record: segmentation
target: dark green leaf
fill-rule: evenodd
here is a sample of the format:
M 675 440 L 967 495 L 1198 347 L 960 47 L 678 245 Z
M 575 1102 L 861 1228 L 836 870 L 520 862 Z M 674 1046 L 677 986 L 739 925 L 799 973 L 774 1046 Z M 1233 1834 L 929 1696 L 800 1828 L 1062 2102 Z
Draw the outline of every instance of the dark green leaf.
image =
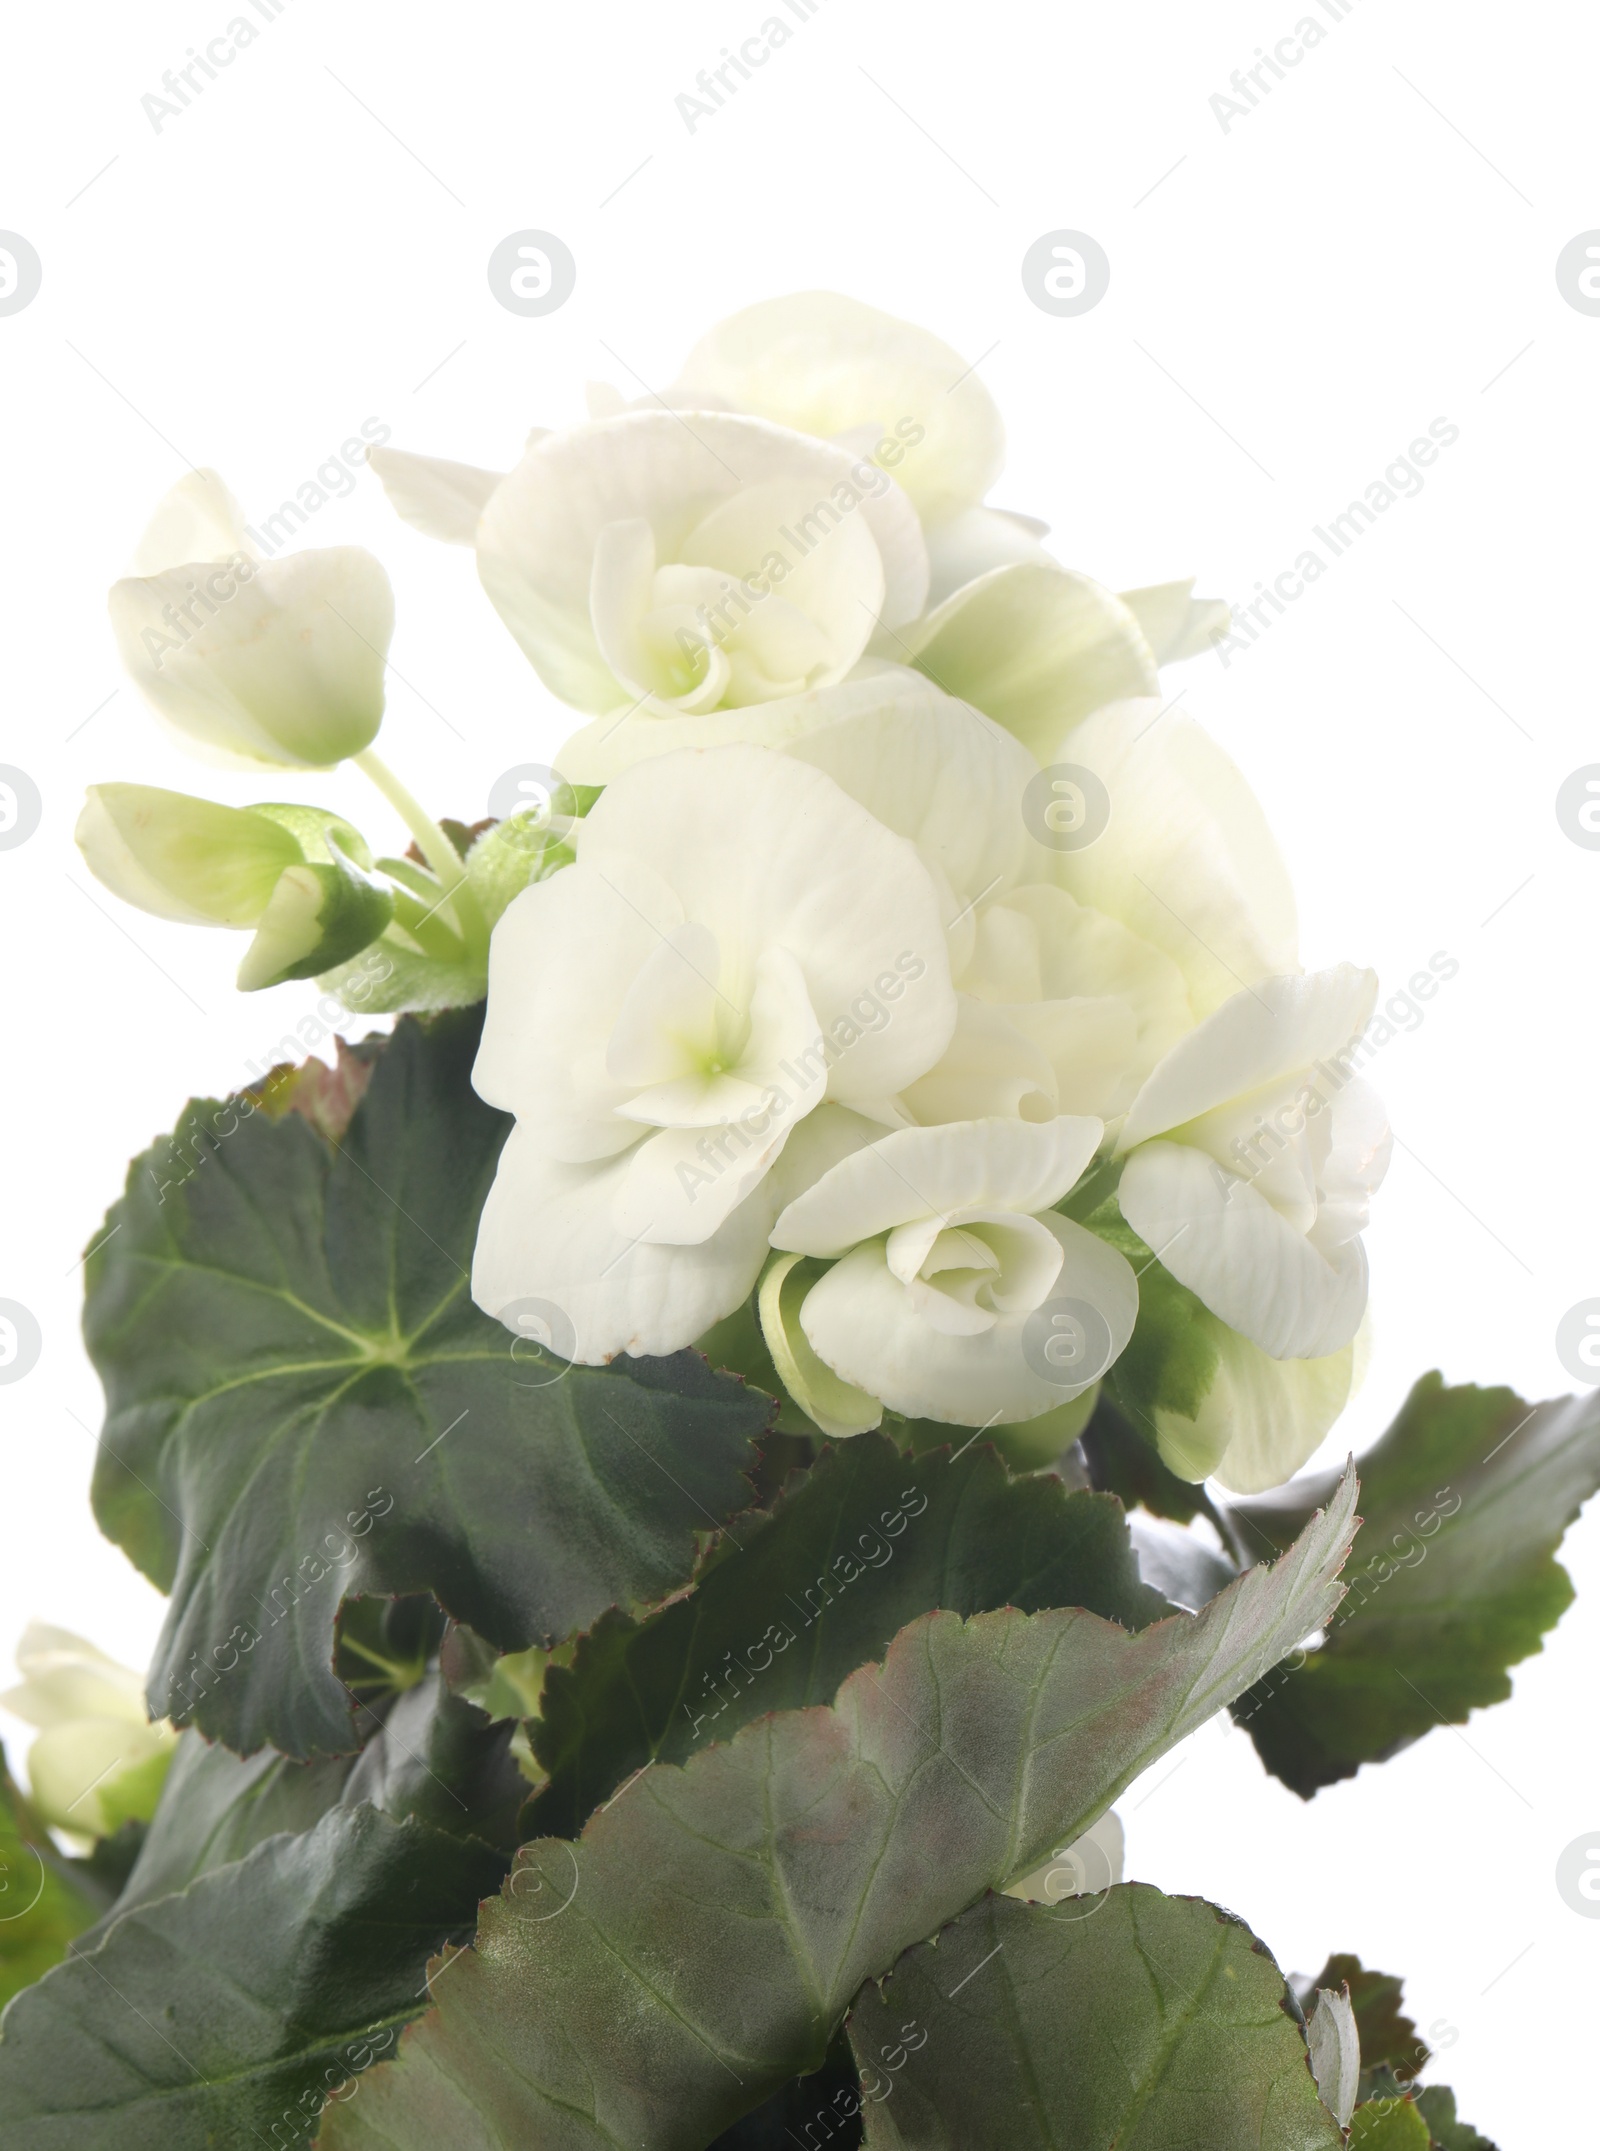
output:
M 1456 1724 L 1512 1692 L 1507 1669 L 1536 1650 L 1572 1598 L 1571 1582 L 1554 1557 L 1565 1529 L 1600 1482 L 1600 1400 L 1592 1395 L 1530 1407 L 1507 1389 L 1448 1388 L 1432 1373 L 1418 1382 L 1390 1431 L 1359 1463 L 1364 1525 L 1348 1577 L 1349 1592 L 1321 1647 L 1275 1671 L 1235 1708 L 1268 1768 L 1304 1797 L 1404 1747 L 1438 1724 Z M 1320 1477 L 1292 1482 L 1278 1494 L 1228 1511 L 1241 1549 L 1284 1545 L 1331 1484 Z
M 539 1834 L 571 1835 L 630 1773 L 655 1760 L 675 1762 L 764 1713 L 830 1701 L 848 1673 L 881 1656 L 898 1630 L 936 1606 L 966 1615 L 1009 1605 L 1026 1612 L 1075 1604 L 1134 1629 L 1170 1612 L 1168 1602 L 1140 1582 L 1121 1508 L 1107 1496 L 1069 1492 L 1056 1477 L 1013 1479 L 987 1444 L 907 1458 L 883 1435 L 865 1435 L 824 1450 L 816 1466 L 783 1494 L 771 1514 L 738 1522 L 711 1552 L 697 1589 L 640 1623 L 613 1613 L 581 1641 L 570 1670 L 550 1670 L 532 1748 L 552 1778 L 530 1817 Z
M 1435 2151 L 1496 2151 L 1496 2146 L 1474 2128 L 1456 2118 L 1456 2102 L 1453 2092 L 1443 2086 L 1428 2086 L 1417 2094 L 1416 2103 L 1427 2124 Z
M 467 1283 L 478 1215 L 507 1124 L 469 1088 L 479 1017 L 472 1013 L 398 1027 L 337 1147 L 295 1113 L 274 1122 L 244 1105 L 190 1107 L 174 1137 L 137 1162 L 88 1266 L 87 1338 L 109 1399 L 94 1492 L 101 1526 L 173 1600 L 149 1684 L 152 1708 L 248 1752 L 267 1742 L 301 1758 L 353 1749 L 352 1699 L 331 1666 L 335 1616 L 345 1596 L 427 1593 L 501 1649 L 520 1649 L 589 1624 L 610 1605 L 649 1602 L 682 1585 L 692 1569 L 696 1531 L 725 1520 L 750 1498 L 742 1471 L 769 1407 L 691 1354 L 593 1369 L 513 1362 L 507 1332 L 472 1306 Z
M 272 1835 L 310 1831 L 334 1805 L 368 1803 L 397 1820 L 417 1818 L 453 1835 L 511 1850 L 517 1817 L 529 1788 L 507 1753 L 511 1726 L 491 1727 L 480 1711 L 445 1690 L 436 1672 L 428 1674 L 415 1688 L 385 1704 L 383 1716 L 370 1715 L 371 1738 L 359 1756 L 300 1763 L 267 1749 L 244 1759 L 188 1730 L 180 1741 L 157 1809 L 121 1895 L 87 1939 L 98 1941 L 112 1921 L 135 1907 L 175 1893 L 200 1876 L 238 1861 Z
M 244 1858 L 118 1920 L 98 1949 L 60 1965 L 12 2006 L 0 2036 L 0 2135 L 9 2151 L 216 2151 L 260 2140 L 279 2146 L 307 2142 L 322 2098 L 393 2047 L 400 2027 L 424 2006 L 426 1958 L 450 1935 L 471 1927 L 477 1900 L 496 1883 L 505 1863 L 487 1849 L 361 1807 L 334 1809 L 307 1835 L 272 1837 Z
M 855 2151 L 862 2141 L 859 2108 L 858 2075 L 848 2042 L 841 2034 L 822 2069 L 797 2079 L 717 2136 L 709 2151 L 792 2151 L 792 2147 L 827 2146 L 827 2151 Z
M 10 1776 L 4 1753 L 0 1748 L 0 2007 L 41 1977 L 62 1958 L 72 1940 L 90 1926 L 102 1908 L 101 1896 L 87 1876 L 80 1880 L 73 1872 L 75 1864 L 63 1859 Z
M 860 1985 L 991 1888 L 1027 1873 L 1090 1825 L 1131 1779 L 1225 1703 L 1338 1602 L 1335 1577 L 1352 1529 L 1354 1481 L 1283 1562 L 1243 1576 L 1198 1616 L 1177 1614 L 1133 1634 L 1082 1609 L 924 1616 L 898 1635 L 884 1662 L 849 1676 L 834 1705 L 767 1716 L 687 1761 L 646 1770 L 592 1818 L 579 1842 L 545 1839 L 523 1849 L 502 1897 L 485 1908 L 474 1949 L 451 1961 L 432 2010 L 400 2055 L 323 2123 L 324 2151 L 435 2151 L 441 2145 L 550 2151 L 695 2151 L 794 2076 L 817 2068 Z
M 1286 2004 L 1285 1980 L 1245 1925 L 1201 1899 L 1167 1897 L 1148 1885 L 1121 1885 L 1056 1907 L 991 1898 L 902 1959 L 881 1987 L 867 1986 L 850 2014 L 850 2037 L 860 2069 L 868 2151 L 1181 2151 L 1339 2151 L 1342 2132 L 1318 2099 L 1302 2032 Z
M 271 1835 L 309 1831 L 340 1798 L 352 1765 L 348 1758 L 301 1764 L 267 1750 L 245 1760 L 189 1731 L 182 1736 L 165 1781 L 160 1800 L 124 1888 L 90 1939 L 100 1940 L 111 1919 L 142 1904 L 176 1893 L 202 1874 L 235 1863 Z

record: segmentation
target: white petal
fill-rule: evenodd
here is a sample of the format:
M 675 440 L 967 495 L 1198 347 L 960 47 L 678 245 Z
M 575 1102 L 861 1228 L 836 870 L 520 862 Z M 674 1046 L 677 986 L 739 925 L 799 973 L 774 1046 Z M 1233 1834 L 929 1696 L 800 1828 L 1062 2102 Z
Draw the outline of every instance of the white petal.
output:
M 750 1008 L 756 959 L 768 948 L 785 947 L 799 965 L 823 1038 L 784 1080 L 804 1084 L 825 1063 L 830 1098 L 851 1105 L 897 1092 L 940 1056 L 954 1027 L 955 1007 L 935 890 L 912 847 L 851 801 L 823 773 L 752 747 L 730 746 L 676 754 L 627 772 L 606 789 L 577 836 L 580 868 L 615 877 L 625 872 L 652 874 L 673 893 L 683 918 L 704 922 L 717 934 L 725 962 L 718 990 L 741 1012 Z M 571 868 L 543 888 L 570 880 Z
M 773 1244 L 783 1249 L 821 1256 L 838 1254 L 858 1242 L 925 1217 L 952 1218 L 967 1211 L 1004 1210 L 1031 1215 L 1051 1208 L 1075 1183 L 1095 1153 L 1103 1128 L 1096 1118 L 1065 1116 L 1043 1124 L 991 1119 L 896 1131 L 842 1161 L 784 1210 L 774 1230 Z
M 989 1005 L 958 995 L 956 1028 L 948 1048 L 931 1070 L 901 1092 L 898 1103 L 909 1122 L 924 1126 L 1001 1117 L 1045 1124 L 1054 1120 L 1059 1109 L 1058 1085 L 1048 1052 L 1013 1018 L 1021 1011 Z
M 616 1115 L 633 1087 L 607 1071 L 610 1042 L 631 990 L 648 967 L 676 969 L 674 952 L 658 952 L 684 926 L 683 905 L 660 877 L 640 870 L 636 862 L 612 859 L 603 871 L 576 864 L 522 891 L 505 912 L 491 935 L 486 1023 L 473 1073 L 474 1086 L 487 1101 L 535 1125 L 554 1155 L 577 1161 L 613 1153 L 638 1139 L 638 1131 Z
M 535 1300 L 559 1311 L 574 1340 L 567 1355 L 585 1364 L 602 1364 L 618 1354 L 661 1355 L 680 1350 L 737 1307 L 753 1290 L 764 1261 L 774 1204 L 766 1182 L 756 1188 L 710 1239 L 688 1247 L 630 1241 L 613 1220 L 613 1203 L 629 1170 L 626 1156 L 590 1166 L 563 1166 L 550 1161 L 535 1131 L 518 1126 L 508 1139 L 481 1218 L 473 1266 L 473 1296 L 479 1306 L 500 1319 L 520 1301 Z
M 1130 1108 L 1118 1139 L 1123 1150 L 1303 1071 L 1343 1051 L 1370 1019 L 1377 988 L 1376 973 L 1346 963 L 1318 973 L 1274 977 L 1233 995 L 1169 1051 L 1148 1078 Z
M 1116 920 L 1047 883 L 1031 883 L 1008 891 L 980 918 L 977 951 L 961 982 L 964 989 L 986 999 L 1041 998 L 1055 1000 L 1116 997 L 1129 1007 L 1137 1028 L 1138 1046 L 1128 1065 L 1139 1065 L 1141 1076 L 1192 1026 L 1193 1018 L 1183 974 L 1164 952 Z M 1026 994 L 1012 994 L 1002 977 L 986 974 L 985 963 L 999 960 L 999 951 L 985 957 L 985 937 L 1001 930 L 1008 917 L 1026 921 L 1033 934 L 1038 979 Z
M 203 468 L 190 471 L 164 495 L 139 541 L 128 570 L 130 576 L 144 578 L 192 563 L 217 563 L 240 556 L 259 558 L 258 548 L 248 539 L 243 509 L 215 469 Z
M 1039 540 L 1046 528 L 1030 519 L 984 506 L 970 508 L 928 530 L 930 570 L 929 606 L 936 609 L 954 592 L 994 568 L 1026 562 L 1044 565 L 1057 565 Z
M 656 566 L 655 538 L 649 522 L 639 517 L 608 523 L 596 534 L 591 568 L 590 617 L 601 657 L 621 685 L 635 698 L 642 698 L 650 691 L 655 667 L 642 642 L 640 628 L 653 603 Z
M 937 521 L 981 499 L 1000 471 L 1005 440 L 998 411 L 973 367 L 929 332 L 837 293 L 811 292 L 761 302 L 719 324 L 689 353 L 672 394 L 702 390 L 732 408 L 757 414 L 825 439 L 871 427 L 886 445 L 879 453 L 926 520 Z
M 1121 593 L 1123 603 L 1134 613 L 1159 665 L 1177 662 L 1205 651 L 1228 631 L 1231 610 L 1225 601 L 1192 598 L 1193 578 L 1183 581 Z
M 1086 767 L 1103 782 L 1110 799 L 1110 824 L 1091 844 L 1067 852 L 1036 844 L 1036 873 L 1125 925 L 1169 956 L 1188 982 L 1196 1013 L 1206 1013 L 1242 987 L 1297 967 L 1293 890 L 1264 815 L 1236 767 L 1198 725 L 1151 699 L 1102 709 L 1062 737 L 1043 759 Z
M 1021 872 L 1030 846 L 1022 818 L 1022 796 L 1035 771 L 1025 749 L 1005 730 L 915 675 L 899 675 L 901 687 L 883 689 L 867 705 L 789 740 L 786 752 L 828 772 L 843 790 L 939 866 L 959 905 L 971 905 L 1010 885 Z
M 1115 595 L 1086 577 L 1055 566 L 1025 563 L 997 568 L 955 592 L 907 638 L 920 666 L 949 693 L 971 702 L 1012 731 L 1043 765 L 1071 725 L 1109 703 L 1155 692 L 1160 684 L 1154 660 L 1133 615 Z
M 1349 1343 L 1333 1354 L 1314 1359 L 1274 1359 L 1231 1330 L 1219 1340 L 1222 1365 L 1199 1415 L 1203 1423 L 1214 1411 L 1230 1434 L 1214 1474 L 1229 1491 L 1243 1495 L 1264 1493 L 1286 1482 L 1308 1462 L 1346 1405 L 1355 1384 L 1358 1343 Z M 1158 1425 L 1169 1415 L 1157 1413 Z
M 1314 1233 L 1318 1246 L 1328 1248 L 1364 1229 L 1370 1200 L 1386 1174 L 1392 1152 L 1393 1136 L 1382 1100 L 1371 1085 L 1357 1079 L 1336 1094 L 1331 1104 L 1330 1148 L 1318 1174 L 1319 1214 Z
M 665 933 L 647 953 L 618 1007 L 606 1049 L 605 1070 L 620 1085 L 658 1085 L 681 1078 L 697 1057 L 707 1057 L 715 1047 L 718 1025 L 718 976 L 721 959 L 716 935 L 702 922 L 685 922 Z
M 679 1127 L 659 1129 L 626 1155 L 626 1172 L 612 1200 L 612 1222 L 625 1239 L 662 1245 L 695 1246 L 708 1241 L 771 1168 L 795 1122 L 792 1110 L 768 1110 L 758 1100 L 745 1119 L 721 1128 Z
M 911 1293 L 888 1269 L 883 1242 L 875 1240 L 854 1249 L 825 1274 L 802 1304 L 801 1323 L 814 1350 L 841 1378 L 910 1416 L 963 1426 L 1022 1422 L 1054 1409 L 1090 1383 L 1065 1384 L 1037 1370 L 1024 1348 L 1024 1331 L 1034 1312 L 1004 1315 L 980 1333 L 960 1335 L 937 1329 L 918 1313 Z M 1105 1326 L 1112 1360 L 1123 1350 L 1136 1319 L 1138 1295 L 1132 1269 L 1114 1249 L 1067 1220 L 1048 1214 L 1039 1221 L 1062 1243 L 1063 1261 L 1046 1305 L 1073 1299 L 1096 1310 Z
M 456 462 L 377 446 L 368 449 L 368 460 L 401 518 L 424 534 L 444 542 L 473 545 L 484 508 L 506 474 Z
M 1117 1195 L 1124 1217 L 1165 1266 L 1217 1316 L 1275 1358 L 1317 1358 L 1339 1351 L 1356 1334 L 1367 1299 L 1367 1267 L 1360 1241 L 1349 1241 L 1325 1255 L 1265 1200 L 1253 1185 L 1224 1171 L 1215 1160 L 1187 1145 L 1155 1140 L 1128 1158 Z
M 747 617 L 730 605 L 726 617 L 733 626 L 732 649 L 752 638 L 759 644 L 766 616 L 795 608 L 820 631 L 828 649 L 826 674 L 813 683 L 818 687 L 835 684 L 852 666 L 865 647 L 887 594 L 884 566 L 873 531 L 864 515 L 850 513 L 834 520 L 767 596 L 752 604 Z M 752 573 L 779 543 L 781 531 L 798 528 L 817 499 L 813 482 L 773 481 L 746 486 L 718 503 L 687 535 L 679 549 L 682 560 L 711 567 L 734 579 Z
M 882 823 L 914 842 L 955 894 L 954 913 L 1013 884 L 1035 849 L 1022 821 L 1021 796 L 1036 772 L 1027 750 L 1001 727 L 907 668 L 875 665 L 836 685 L 765 703 L 671 718 L 641 710 L 600 718 L 570 738 L 556 757 L 563 774 L 576 783 L 606 784 L 627 768 L 676 750 L 734 743 L 759 744 L 820 767 Z

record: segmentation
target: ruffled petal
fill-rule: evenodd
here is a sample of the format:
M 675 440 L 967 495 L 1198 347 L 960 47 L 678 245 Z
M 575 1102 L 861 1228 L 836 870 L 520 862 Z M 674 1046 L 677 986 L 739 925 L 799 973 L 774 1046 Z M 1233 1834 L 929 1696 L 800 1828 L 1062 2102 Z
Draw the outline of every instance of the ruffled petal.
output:
M 1133 1152 L 1125 1165 L 1117 1197 L 1124 1217 L 1170 1272 L 1223 1321 L 1276 1359 L 1313 1359 L 1339 1351 L 1355 1335 L 1366 1304 L 1367 1264 L 1359 1239 L 1323 1253 L 1248 1182 L 1230 1174 L 1202 1152 L 1184 1144 L 1154 1141 Z

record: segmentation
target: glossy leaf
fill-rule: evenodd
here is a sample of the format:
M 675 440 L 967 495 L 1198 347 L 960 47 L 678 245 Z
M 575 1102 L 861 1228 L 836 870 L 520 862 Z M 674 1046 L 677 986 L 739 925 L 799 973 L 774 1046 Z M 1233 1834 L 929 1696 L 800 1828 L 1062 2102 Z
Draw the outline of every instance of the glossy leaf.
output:
M 768 1418 L 768 1404 L 690 1354 L 594 1369 L 512 1359 L 512 1337 L 472 1305 L 467 1278 L 479 1212 L 508 1123 L 469 1088 L 479 1020 L 472 1013 L 396 1028 L 339 1143 L 294 1112 L 274 1122 L 242 1102 L 190 1107 L 176 1135 L 139 1160 L 88 1261 L 87 1338 L 109 1400 L 93 1494 L 101 1526 L 173 1600 L 149 1681 L 152 1709 L 248 1753 L 267 1741 L 300 1758 L 355 1748 L 352 1700 L 331 1666 L 335 1615 L 347 1596 L 427 1592 L 501 1649 L 520 1649 L 590 1624 L 610 1605 L 654 1601 L 688 1580 L 698 1532 L 746 1504 L 751 1440 Z

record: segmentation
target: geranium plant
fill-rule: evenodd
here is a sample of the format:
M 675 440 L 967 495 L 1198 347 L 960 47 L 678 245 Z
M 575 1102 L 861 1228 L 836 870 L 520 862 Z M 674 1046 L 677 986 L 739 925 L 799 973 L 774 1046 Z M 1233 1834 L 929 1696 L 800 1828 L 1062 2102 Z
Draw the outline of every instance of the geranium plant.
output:
M 1364 1079 L 1377 980 L 1356 963 L 1301 969 L 1290 880 L 1244 779 L 1160 682 L 1226 630 L 1227 608 L 1175 583 L 1115 594 L 1052 556 L 1039 522 L 990 506 L 1003 431 L 978 374 L 930 334 L 838 297 L 763 303 L 710 332 L 661 398 L 592 391 L 588 421 L 535 436 L 506 474 L 381 447 L 370 458 L 402 517 L 475 553 L 485 593 L 573 729 L 513 812 L 476 824 L 427 811 L 376 754 L 394 604 L 380 563 L 348 547 L 262 559 L 220 478 L 192 473 L 162 505 L 110 609 L 123 657 L 156 712 L 192 744 L 298 796 L 237 808 L 119 781 L 91 791 L 78 840 L 101 882 L 147 912 L 243 933 L 242 991 L 315 977 L 349 1016 L 335 1053 L 188 1106 L 130 1176 L 87 1261 L 86 1340 L 107 1394 L 94 1512 L 171 1607 L 146 1681 L 60 1631 L 30 1630 L 10 1707 L 41 1727 L 26 1793 L 0 1780 L 0 1853 L 38 1891 L 0 1926 L 0 2127 L 15 2151 L 322 2145 L 329 2151 L 673 2150 L 780 2143 L 1094 2151 L 1484 2150 L 1437 2085 L 1392 1979 L 1341 1956 L 1296 1985 L 1232 1912 L 1123 1879 L 1115 1801 L 1136 1776 L 1215 1713 L 1232 1710 L 1272 1773 L 1304 1796 L 1505 1695 L 1570 1594 L 1554 1548 L 1600 1475 L 1595 1409 L 1421 1380 L 1383 1441 L 1347 1470 L 1300 1477 L 1359 1379 L 1368 1285 L 1361 1233 L 1390 1148 L 1385 1113 Z M 299 795 L 347 759 L 369 775 L 409 849 Z

